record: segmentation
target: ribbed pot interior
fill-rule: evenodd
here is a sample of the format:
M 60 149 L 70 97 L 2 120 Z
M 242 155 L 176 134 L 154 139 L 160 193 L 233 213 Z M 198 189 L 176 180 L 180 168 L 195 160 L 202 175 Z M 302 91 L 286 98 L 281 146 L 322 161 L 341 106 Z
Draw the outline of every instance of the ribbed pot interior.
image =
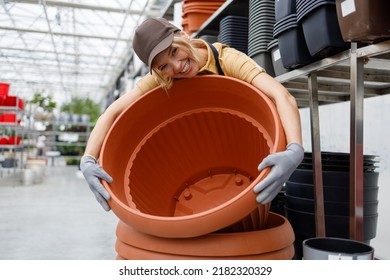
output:
M 188 215 L 201 212 L 217 206 L 236 196 L 246 188 L 258 174 L 257 166 L 260 160 L 268 154 L 270 149 L 262 127 L 248 120 L 242 113 L 217 109 L 205 109 L 187 113 L 174 118 L 158 127 L 140 146 L 130 159 L 131 163 L 127 171 L 129 175 L 129 182 L 126 192 L 128 199 L 136 205 L 138 210 L 152 215 L 167 216 L 177 216 Z

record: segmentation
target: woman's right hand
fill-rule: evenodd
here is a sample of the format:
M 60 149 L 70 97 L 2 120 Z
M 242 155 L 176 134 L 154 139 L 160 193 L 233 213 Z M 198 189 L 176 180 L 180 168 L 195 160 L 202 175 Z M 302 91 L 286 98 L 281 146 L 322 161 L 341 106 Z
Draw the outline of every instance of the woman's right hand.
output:
M 113 181 L 112 177 L 100 166 L 98 164 L 95 158 L 91 156 L 85 155 L 81 158 L 80 165 L 80 169 L 90 188 L 94 194 L 97 200 L 106 211 L 108 211 L 111 209 L 107 202 L 110 198 L 109 194 L 100 181 L 101 178 L 111 184 Z

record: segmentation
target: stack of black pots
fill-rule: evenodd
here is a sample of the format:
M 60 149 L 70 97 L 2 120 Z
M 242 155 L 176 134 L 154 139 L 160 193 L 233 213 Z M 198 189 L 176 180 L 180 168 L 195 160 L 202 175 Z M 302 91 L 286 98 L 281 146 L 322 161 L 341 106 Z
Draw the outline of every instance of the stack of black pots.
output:
M 273 26 L 275 23 L 275 0 L 249 0 L 249 13 L 248 46 L 248 55 L 267 71 L 271 76 L 275 76 L 273 65 L 270 52 L 268 50 L 268 45 L 273 39 Z
M 343 40 L 341 33 L 337 16 L 336 5 L 335 0 L 296 0 L 296 5 L 297 21 L 302 27 L 306 43 L 311 56 L 319 58 L 323 58 L 349 48 L 350 45 Z
M 322 167 L 325 221 L 326 237 L 349 238 L 349 194 L 350 190 L 349 179 L 350 175 L 349 170 L 349 154 L 345 153 L 338 153 L 322 152 Z M 293 228 L 296 236 L 295 248 L 296 254 L 295 259 L 302 259 L 302 241 L 309 238 L 316 236 L 315 228 L 315 187 L 313 183 L 312 153 L 305 153 L 305 157 L 301 164 L 294 172 L 286 183 L 285 188 L 285 213 Z M 378 182 L 379 174 L 376 170 L 378 162 L 377 156 L 371 155 L 365 155 L 364 157 L 363 210 L 364 214 L 363 218 L 364 226 L 364 242 L 368 244 L 376 235 L 378 215 Z
M 248 53 L 248 17 L 236 16 L 226 16 L 220 21 L 219 34 L 219 42 L 230 46 L 246 54 Z
M 306 43 L 302 27 L 298 22 L 296 7 L 296 0 L 275 0 L 275 22 L 273 30 L 273 37 L 277 39 L 278 41 L 282 64 L 287 69 L 294 69 L 309 64 L 315 60 L 311 55 L 307 46 Z

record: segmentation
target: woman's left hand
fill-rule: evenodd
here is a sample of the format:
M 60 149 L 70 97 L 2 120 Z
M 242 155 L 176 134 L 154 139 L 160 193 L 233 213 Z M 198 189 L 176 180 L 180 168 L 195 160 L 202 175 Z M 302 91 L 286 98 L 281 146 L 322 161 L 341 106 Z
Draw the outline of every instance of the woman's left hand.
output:
M 286 151 L 271 154 L 264 158 L 258 167 L 259 171 L 267 167 L 272 167 L 270 173 L 259 183 L 253 188 L 254 192 L 258 193 L 256 199 L 260 204 L 265 204 L 273 200 L 280 191 L 284 184 L 289 178 L 294 171 L 303 159 L 304 155 L 304 151 L 303 147 L 299 144 L 295 143 L 290 143 L 287 147 Z

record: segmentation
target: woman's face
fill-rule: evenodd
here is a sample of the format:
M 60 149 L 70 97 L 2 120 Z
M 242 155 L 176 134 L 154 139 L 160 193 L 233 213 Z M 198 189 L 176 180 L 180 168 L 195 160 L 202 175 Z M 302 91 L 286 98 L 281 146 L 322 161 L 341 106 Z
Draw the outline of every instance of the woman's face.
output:
M 154 58 L 152 67 L 160 70 L 163 75 L 173 78 L 188 78 L 196 76 L 199 70 L 198 64 L 192 59 L 191 59 L 186 51 L 184 51 L 182 47 L 175 46 L 171 46 L 166 50 L 160 53 Z

